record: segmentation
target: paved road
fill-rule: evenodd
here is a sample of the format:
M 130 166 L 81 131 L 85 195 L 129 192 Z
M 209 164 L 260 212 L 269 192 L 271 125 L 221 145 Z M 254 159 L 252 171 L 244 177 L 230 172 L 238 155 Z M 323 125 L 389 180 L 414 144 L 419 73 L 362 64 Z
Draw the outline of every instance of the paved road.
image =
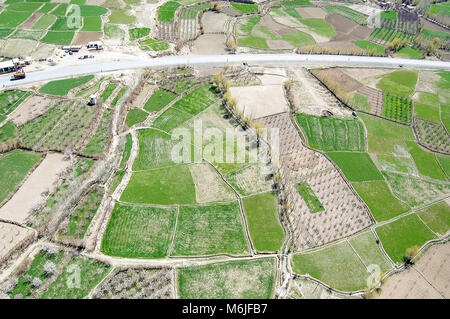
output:
M 106 63 L 97 63 L 84 64 L 69 66 L 54 66 L 42 71 L 27 73 L 27 78 L 23 80 L 13 81 L 9 81 L 9 77 L 4 77 L 0 78 L 0 87 L 19 86 L 32 83 L 88 74 L 132 69 L 145 68 L 171 67 L 188 65 L 193 66 L 221 66 L 227 64 L 239 64 L 245 62 L 251 64 L 266 65 L 299 64 L 313 66 L 343 66 L 376 67 L 396 68 L 401 65 L 406 68 L 418 69 L 441 70 L 450 70 L 450 62 L 423 60 L 401 59 L 394 58 L 351 56 L 323 55 L 276 54 L 275 54 L 237 54 L 239 55 L 171 56 L 130 61 L 118 61 Z

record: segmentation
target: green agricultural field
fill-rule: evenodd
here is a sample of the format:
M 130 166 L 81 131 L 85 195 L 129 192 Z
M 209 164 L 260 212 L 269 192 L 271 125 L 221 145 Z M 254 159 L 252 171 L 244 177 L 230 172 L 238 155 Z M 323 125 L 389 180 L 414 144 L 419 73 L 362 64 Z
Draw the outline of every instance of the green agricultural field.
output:
M 370 112 L 372 108 L 371 104 L 369 102 L 368 97 L 367 95 L 356 92 L 353 95 L 353 96 L 349 102 L 349 104 L 357 110 L 365 111 L 366 112 Z
M 364 265 L 354 252 L 350 245 L 345 241 L 335 245 L 309 253 L 293 255 L 293 271 L 298 274 L 308 274 L 313 277 L 318 279 L 336 289 L 343 291 L 355 291 L 365 289 L 367 285 L 366 280 L 368 274 Z
M 364 25 L 368 22 L 367 21 L 368 16 L 361 13 L 357 11 L 344 6 L 324 6 L 325 10 L 329 12 L 334 12 L 343 16 L 359 24 Z
M 167 205 L 178 204 L 194 204 L 196 200 L 194 184 L 189 169 L 186 165 L 178 165 L 161 169 L 157 169 L 133 173 L 130 180 L 121 197 L 121 201 L 132 203 Z
M 9 293 L 10 298 L 20 295 L 25 299 L 30 298 L 38 291 L 32 284 L 32 280 L 27 279 L 30 275 L 32 279 L 37 278 L 43 283 L 44 283 L 52 279 L 53 276 L 48 276 L 44 270 L 44 266 L 46 262 L 51 262 L 57 266 L 60 264 L 63 257 L 63 253 L 61 252 L 55 254 L 51 254 L 41 249 L 33 259 L 30 265 L 26 271 L 18 278 L 18 282 Z
M 126 119 L 126 123 L 128 127 L 131 127 L 136 124 L 139 123 L 143 122 L 148 116 L 148 113 L 139 109 L 131 109 L 128 113 Z
M 109 194 L 113 194 L 114 192 L 121 182 L 125 174 L 125 170 L 119 170 L 117 171 L 116 171 L 111 181 L 109 186 L 108 191 Z
M 418 216 L 422 219 L 423 222 L 435 232 L 442 235 L 446 234 L 450 228 L 450 208 L 449 204 L 445 201 L 441 201 L 441 202 L 425 208 L 417 212 Z
M 372 231 L 369 230 L 362 233 L 356 235 L 350 238 L 349 241 L 351 245 L 357 252 L 359 256 L 362 260 L 365 266 L 368 267 L 371 265 L 378 265 L 382 272 L 386 272 L 392 268 L 391 264 L 389 262 L 383 254 L 380 248 Z
M 109 11 L 105 8 L 100 6 L 90 5 L 79 5 L 81 13 L 80 11 L 81 16 L 86 17 L 100 16 L 105 14 Z
M 332 37 L 335 33 L 333 26 L 328 23 L 323 19 L 313 18 L 309 18 L 307 19 L 303 18 L 299 21 L 306 26 L 312 31 L 320 35 L 322 35 L 328 37 Z
M 256 25 L 260 23 L 261 19 L 261 17 L 251 17 L 249 18 L 241 19 L 239 26 L 240 31 L 248 35 L 250 34 Z
M 376 231 L 387 253 L 395 263 L 402 263 L 406 254 L 407 249 L 416 246 L 421 246 L 430 240 L 434 239 L 435 235 L 425 226 L 415 214 L 412 214 L 388 224 L 376 228 Z
M 243 203 L 245 212 L 252 241 L 256 250 L 264 252 L 269 251 L 278 251 L 281 247 L 284 237 L 284 233 L 278 218 L 278 200 L 276 194 L 270 192 L 243 198 Z
M 383 95 L 383 106 L 382 115 L 385 117 L 404 124 L 410 124 L 411 120 L 411 102 L 408 98 L 404 98 L 392 95 L 388 92 Z
M 14 29 L 8 28 L 0 28 L 0 38 L 5 38 L 14 31 Z
M 256 260 L 246 261 L 238 261 L 214 264 L 205 266 L 186 268 L 177 268 L 177 276 L 178 294 L 181 299 L 238 299 L 242 298 L 257 299 L 266 299 L 271 298 L 274 292 L 275 284 L 275 265 L 276 263 L 274 258 L 261 258 Z
M 409 152 L 413 158 L 417 168 L 420 174 L 435 179 L 439 180 L 446 181 L 447 179 L 444 173 L 438 164 L 433 153 L 430 152 L 423 149 L 414 142 L 410 141 L 406 142 Z
M 48 31 L 46 35 L 41 39 L 41 42 L 50 43 L 48 44 L 66 45 L 70 44 L 75 34 L 74 31 Z
M 206 109 L 214 103 L 218 101 L 218 96 L 213 89 L 211 85 L 207 85 L 196 89 L 181 99 L 174 103 L 173 107 L 184 112 L 194 115 L 196 115 Z
M 131 41 L 147 36 L 150 32 L 150 28 L 142 27 L 144 28 L 132 28 L 128 30 L 129 32 L 129 36 Z
M 173 93 L 165 90 L 159 89 L 157 89 L 147 101 L 144 106 L 144 109 L 150 112 L 155 112 L 159 111 L 167 105 L 177 97 L 178 96 Z
M 109 22 L 109 23 L 114 24 L 131 24 L 135 22 L 136 18 L 135 16 L 129 15 L 128 14 L 128 10 L 124 10 L 120 9 L 121 10 L 111 10 L 111 14 L 108 16 Z
M 450 7 L 449 2 L 445 2 L 447 3 L 439 3 L 430 5 L 426 10 L 426 13 L 433 15 L 450 16 Z
M 74 256 L 56 279 L 45 291 L 41 297 L 44 299 L 84 299 L 89 293 L 107 274 L 110 270 L 110 266 L 93 259 L 88 259 L 76 256 Z M 80 280 L 79 287 L 71 287 L 67 284 L 73 279 L 75 269 L 79 269 Z
M 30 16 L 31 16 L 32 12 L 18 12 L 6 10 L 5 10 L 0 13 L 0 27 L 9 28 L 14 28 L 26 21 Z
M 450 191 L 450 183 L 434 182 L 412 176 L 390 172 L 382 172 L 387 181 L 391 186 L 391 188 L 395 196 L 412 207 L 419 206 L 431 201 L 446 194 Z
M 119 85 L 116 83 L 108 83 L 101 95 L 102 100 L 105 101 L 110 97 L 117 87 Z
M 439 31 L 435 30 L 425 29 L 426 28 L 422 29 L 420 35 L 422 35 L 431 39 L 435 38 L 436 37 L 441 39 L 446 40 L 449 38 L 450 38 L 450 33 L 446 32 Z
M 359 120 L 351 119 L 345 119 L 322 117 L 300 113 L 296 115 L 297 121 L 306 135 L 310 146 L 317 149 L 325 151 L 342 151 L 346 150 L 351 151 L 365 151 L 365 137 L 363 124 Z
M 201 206 L 183 206 L 179 208 L 179 212 L 175 234 L 173 251 L 170 255 L 177 256 L 211 255 L 223 253 L 237 255 L 248 254 L 248 245 L 244 231 L 240 210 L 237 201 L 229 204 L 220 204 Z
M 419 59 L 423 58 L 423 54 L 421 50 L 417 48 L 409 46 L 406 46 L 401 49 L 394 54 L 394 57 L 403 58 L 415 59 Z
M 166 42 L 150 38 L 146 39 L 141 41 L 139 41 L 139 45 L 142 50 L 146 51 L 150 49 L 154 51 L 163 51 L 168 49 L 169 48 L 169 44 Z
M 75 208 L 70 217 L 69 222 L 66 228 L 59 233 L 59 237 L 60 236 L 67 238 L 76 239 L 83 239 L 89 226 L 98 209 L 104 194 L 104 188 L 97 188 L 91 192 L 86 195 Z
M 82 31 L 102 31 L 102 20 L 100 17 L 94 16 L 92 17 L 84 17 L 83 20 L 83 26 L 81 30 Z
M 193 115 L 188 114 L 177 109 L 172 106 L 172 107 L 163 112 L 151 125 L 155 127 L 166 132 L 170 132 L 171 131 L 193 117 Z
M 25 3 L 16 2 L 18 3 L 13 3 L 9 4 L 7 8 L 8 10 L 24 12 L 33 12 L 35 11 L 42 6 L 42 3 L 37 2 L 35 3 L 23 2 Z
M 296 185 L 296 188 L 300 195 L 303 199 L 308 207 L 311 213 L 317 213 L 325 210 L 325 209 L 319 200 L 310 186 L 307 182 L 301 182 Z
M 363 120 L 366 127 L 369 135 L 391 138 L 402 140 L 414 140 L 414 136 L 412 130 L 409 126 L 405 126 L 394 123 L 372 116 L 364 114 L 359 114 L 359 117 Z M 370 148 L 369 146 L 369 151 L 372 152 Z
M 294 1 L 283 1 L 282 0 L 281 5 L 287 7 L 293 6 L 291 7 L 300 6 L 313 6 L 309 0 L 298 0 Z
M 106 109 L 103 114 L 98 128 L 94 135 L 89 142 L 84 148 L 82 152 L 87 155 L 95 156 L 100 158 L 105 152 L 112 136 L 111 130 L 113 112 L 109 109 Z
M 367 181 L 382 180 L 383 178 L 381 174 L 375 165 L 370 157 L 367 153 L 336 152 L 327 152 L 327 154 L 339 167 L 343 172 L 347 179 L 352 182 Z
M 8 115 L 9 114 L 13 112 L 25 99 L 29 97 L 32 93 L 31 91 L 9 90 L 0 93 L 0 114 Z
M 64 96 L 68 94 L 70 90 L 71 90 L 88 82 L 94 78 L 93 74 L 81 77 L 70 79 L 58 80 L 49 82 L 40 88 L 39 92 L 44 94 L 48 94 L 60 96 Z
M 239 3 L 231 2 L 231 5 L 235 8 L 243 13 L 247 14 L 252 13 L 256 13 L 260 10 L 259 9 L 257 4 L 251 4 Z
M 10 121 L 9 121 L 1 127 L 0 128 L 0 152 L 2 152 L 12 148 L 18 142 L 19 134 L 18 128 Z M 0 115 L 0 123 L 2 120 L 3 115 Z
M 409 98 L 414 93 L 416 84 L 417 83 L 418 73 L 417 71 L 407 70 L 400 70 L 379 76 L 380 79 L 376 87 L 391 94 L 396 96 Z
M 48 13 L 54 9 L 54 8 L 60 4 L 57 3 L 46 3 L 37 11 L 43 13 Z
M 352 185 L 359 195 L 367 205 L 375 219 L 377 222 L 388 220 L 409 211 L 409 207 L 405 204 L 393 196 L 385 181 L 373 181 L 369 182 L 362 182 L 352 183 Z
M 302 18 L 301 16 L 295 8 L 291 7 L 286 7 L 288 8 L 284 8 L 284 12 L 291 16 L 292 17 L 299 20 Z
M 170 135 L 154 129 L 147 129 L 143 130 L 139 130 L 138 134 L 139 146 L 139 152 L 133 164 L 133 170 L 138 171 L 156 168 L 171 166 L 175 164 L 172 158 L 172 151 L 179 142 L 179 140 L 173 139 Z
M 68 17 L 58 16 L 55 22 L 51 27 L 49 30 L 54 31 L 61 31 L 78 30 L 83 25 L 77 25 L 77 23 L 73 23 L 69 22 L 70 17 Z
M 301 47 L 315 44 L 316 43 L 312 36 L 304 32 L 298 31 L 296 32 L 287 34 L 283 34 L 281 37 L 282 40 L 284 40 L 289 43 L 295 47 Z
M 376 156 L 377 160 L 381 167 L 381 170 L 398 172 L 403 173 L 415 175 L 417 172 L 416 167 L 414 162 L 409 155 L 409 153 L 399 154 L 394 152 L 393 154 L 377 154 Z M 405 150 L 407 152 L 405 147 L 404 151 Z
M 239 38 L 238 41 L 238 45 L 242 47 L 249 47 L 261 49 L 269 49 L 269 47 L 266 41 L 266 39 L 259 37 L 251 36 L 247 36 L 249 37 Z
M 42 38 L 42 37 L 45 33 L 45 31 L 43 30 L 32 30 L 16 29 L 16 30 L 9 38 L 14 39 L 12 38 L 25 39 L 35 40 L 37 41 Z
M 55 23 L 56 19 L 56 16 L 50 15 L 44 15 L 39 18 L 39 19 L 32 27 L 32 29 L 36 29 L 41 30 L 46 29 Z
M 65 3 L 60 3 L 58 7 L 51 12 L 54 15 L 61 16 L 65 16 L 67 12 L 69 5 Z
M 15 190 L 15 189 L 28 173 L 41 159 L 44 155 L 44 154 L 25 151 L 19 150 L 14 150 L 0 157 L 0 180 L 4 182 L 0 184 L 0 204 L 7 198 L 9 194 Z
M 122 159 L 120 164 L 120 168 L 124 168 L 129 159 L 131 154 L 132 142 L 132 137 L 131 133 L 130 133 L 126 135 L 126 140 L 122 156 Z
M 386 49 L 384 46 L 374 43 L 370 41 L 364 40 L 355 40 L 357 41 L 353 41 L 353 43 L 362 49 L 369 53 L 383 54 L 384 53 Z
M 436 157 L 436 158 L 442 169 L 447 176 L 448 177 L 450 177 L 450 156 L 441 155 L 437 154 Z
M 117 204 L 114 208 L 103 238 L 101 246 L 101 251 L 107 255 L 130 258 L 162 258 L 167 256 L 168 250 L 174 229 L 176 217 L 176 208 L 163 208 Z
M 111 102 L 111 107 L 115 107 L 119 101 L 125 93 L 126 92 L 128 88 L 126 87 L 122 87 Z
M 414 115 L 419 118 L 429 120 L 438 123 L 440 122 L 440 102 L 439 97 L 437 94 L 426 92 L 419 92 L 418 99 L 414 103 Z
M 387 20 L 396 21 L 397 19 L 397 12 L 395 11 L 385 11 L 380 13 L 380 18 L 383 19 Z
M 165 3 L 165 4 L 158 8 L 157 12 L 158 16 L 158 20 L 164 22 L 170 22 L 174 21 L 174 16 L 176 11 L 181 5 L 180 3 L 173 1 L 169 1 Z

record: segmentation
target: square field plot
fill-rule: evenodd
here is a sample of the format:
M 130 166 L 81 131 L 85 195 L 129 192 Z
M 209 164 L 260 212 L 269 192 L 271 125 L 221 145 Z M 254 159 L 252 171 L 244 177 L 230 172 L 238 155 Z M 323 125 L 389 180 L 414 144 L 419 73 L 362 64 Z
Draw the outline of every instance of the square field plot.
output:
M 334 152 L 328 152 L 327 154 L 339 167 L 341 169 L 348 180 L 354 182 L 359 181 L 363 181 L 382 180 L 383 178 L 381 174 L 375 165 L 370 157 L 367 153 Z
M 204 266 L 178 269 L 177 275 L 178 283 L 178 294 L 180 298 L 187 299 L 232 299 L 245 298 L 254 299 L 258 298 L 267 299 L 272 297 L 275 283 L 275 266 L 276 262 L 274 258 L 262 258 L 257 260 L 247 261 L 240 261 L 215 264 Z
M 9 255 L 11 251 L 18 247 L 22 242 L 28 238 L 31 238 L 34 234 L 32 230 L 7 223 L 0 223 L 0 264 L 3 259 Z
M 368 274 L 364 265 L 355 253 L 350 245 L 345 241 L 335 245 L 309 253 L 294 255 L 293 260 L 293 271 L 299 274 L 308 274 L 313 277 L 318 279 L 336 289 L 343 291 L 355 291 L 367 288 L 366 279 Z
M 402 263 L 407 253 L 407 249 L 415 247 L 419 248 L 428 241 L 437 238 L 415 214 L 413 214 L 377 228 L 375 229 L 387 253 L 395 263 Z
M 180 204 L 193 204 L 196 202 L 195 189 L 191 174 L 187 165 L 179 165 L 166 168 L 138 172 L 134 172 L 130 180 L 121 197 L 121 201 L 132 203 L 167 205 Z
M 238 98 L 238 103 L 237 107 L 243 112 L 245 116 L 255 119 L 288 111 L 289 109 L 284 96 L 283 87 L 280 85 L 268 85 L 266 86 L 231 87 L 230 90 L 232 96 Z
M 220 204 L 204 206 L 180 207 L 174 242 L 174 248 L 171 255 L 177 256 L 202 255 L 218 254 L 223 253 L 238 255 L 248 253 L 248 244 L 244 232 L 239 206 L 236 202 L 228 204 Z
M 176 209 L 172 208 L 162 208 L 138 206 L 116 204 L 113 211 L 102 241 L 101 251 L 107 255 L 130 258 L 161 258 L 166 256 L 175 224 L 176 214 Z

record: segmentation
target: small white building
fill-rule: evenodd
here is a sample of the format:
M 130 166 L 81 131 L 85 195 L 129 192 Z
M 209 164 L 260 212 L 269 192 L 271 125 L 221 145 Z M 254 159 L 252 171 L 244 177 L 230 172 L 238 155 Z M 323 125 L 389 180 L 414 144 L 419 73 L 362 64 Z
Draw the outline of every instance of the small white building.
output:
M 92 42 L 88 42 L 87 49 L 90 50 L 102 50 L 103 48 L 103 43 L 100 41 L 90 41 Z
M 14 71 L 15 67 L 14 62 L 10 60 L 8 61 L 0 62 L 0 74 L 9 73 Z

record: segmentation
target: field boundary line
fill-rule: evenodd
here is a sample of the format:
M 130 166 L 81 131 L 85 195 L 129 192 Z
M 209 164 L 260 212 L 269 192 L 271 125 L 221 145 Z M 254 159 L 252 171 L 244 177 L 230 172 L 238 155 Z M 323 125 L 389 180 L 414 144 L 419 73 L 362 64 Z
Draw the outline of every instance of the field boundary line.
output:
M 171 239 L 167 252 L 167 257 L 171 257 L 171 255 L 173 251 L 175 243 L 176 230 L 177 230 L 179 214 L 180 214 L 180 207 L 178 206 L 176 206 L 176 216 L 175 221 L 174 228 L 171 235 Z

